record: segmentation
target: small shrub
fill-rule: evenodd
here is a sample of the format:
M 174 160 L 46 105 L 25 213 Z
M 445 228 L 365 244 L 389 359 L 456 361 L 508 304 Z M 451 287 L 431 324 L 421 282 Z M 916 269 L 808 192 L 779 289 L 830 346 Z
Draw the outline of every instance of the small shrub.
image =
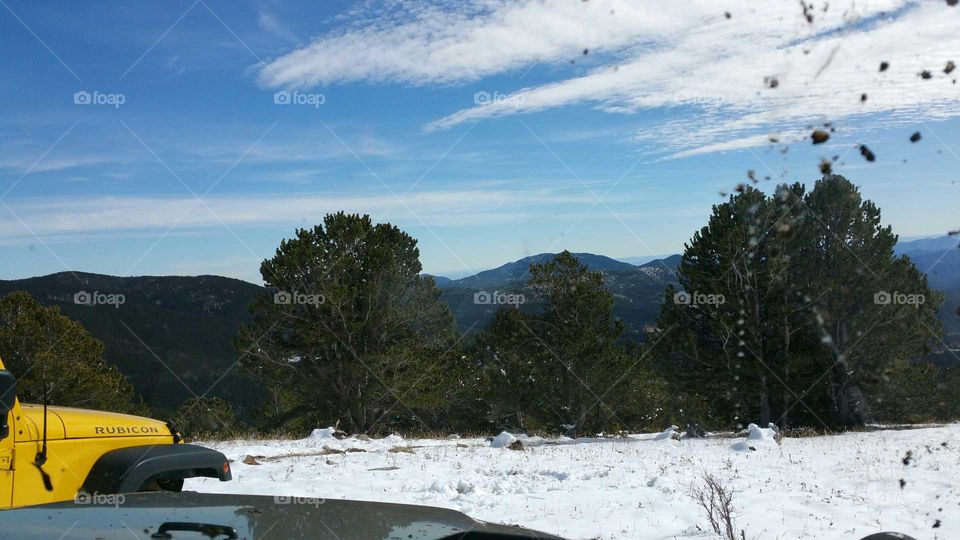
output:
M 225 401 L 218 397 L 196 397 L 189 399 L 182 403 L 175 413 L 173 421 L 184 437 L 194 440 L 200 438 L 221 438 L 233 434 L 236 430 L 236 423 L 235 414 L 231 406 Z
M 733 491 L 725 487 L 719 479 L 708 473 L 703 473 L 703 485 L 692 484 L 686 492 L 704 512 L 714 532 L 726 540 L 737 540 L 734 530 L 733 519 L 734 510 L 733 499 Z

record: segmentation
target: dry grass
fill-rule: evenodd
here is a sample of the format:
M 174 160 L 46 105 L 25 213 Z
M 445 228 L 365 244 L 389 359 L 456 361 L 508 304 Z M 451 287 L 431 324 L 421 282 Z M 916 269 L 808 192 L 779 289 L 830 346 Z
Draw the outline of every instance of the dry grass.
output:
M 927 423 L 923 424 L 894 424 L 855 426 L 833 429 L 822 427 L 807 426 L 781 429 L 780 437 L 795 438 L 818 437 L 843 434 L 847 432 L 858 433 L 888 430 L 902 430 L 943 427 L 943 423 Z M 310 434 L 299 430 L 285 429 L 265 431 L 236 429 L 225 432 L 195 434 L 186 438 L 187 442 L 201 441 L 208 442 L 227 442 L 239 440 L 293 440 L 302 439 Z M 492 433 L 475 431 L 453 432 L 418 430 L 400 433 L 404 439 L 426 439 L 441 440 L 456 435 L 464 439 L 477 438 L 481 439 L 490 437 Z M 735 432 L 707 432 L 704 438 L 736 438 L 742 436 Z M 534 431 L 525 433 L 530 436 L 538 436 L 548 439 L 556 437 L 557 433 Z M 625 432 L 609 433 L 604 438 L 614 439 L 623 437 Z M 373 440 L 383 438 L 386 434 L 369 436 Z M 354 434 L 350 437 L 355 437 L 359 434 Z

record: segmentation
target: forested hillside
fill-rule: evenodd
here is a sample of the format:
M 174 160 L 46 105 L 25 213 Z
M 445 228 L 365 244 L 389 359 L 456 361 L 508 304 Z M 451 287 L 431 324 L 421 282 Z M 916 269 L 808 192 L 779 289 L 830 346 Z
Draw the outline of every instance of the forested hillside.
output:
M 216 276 L 174 277 L 118 277 L 78 272 L 64 272 L 41 277 L 0 282 L 0 296 L 18 290 L 27 292 L 42 304 L 58 306 L 65 315 L 79 322 L 105 344 L 104 358 L 126 375 L 155 416 L 168 416 L 183 400 L 206 393 L 228 399 L 242 418 L 250 413 L 250 407 L 261 399 L 258 385 L 233 368 L 238 355 L 232 343 L 241 325 L 250 319 L 245 308 L 262 288 L 244 281 Z M 83 305 L 75 302 L 75 295 L 84 293 L 123 296 L 121 304 Z
M 218 276 L 117 277 L 79 272 L 66 272 L 19 280 L 0 281 L 0 296 L 19 290 L 26 291 L 43 305 L 58 306 L 65 315 L 79 322 L 105 344 L 104 358 L 126 376 L 155 416 L 169 416 L 184 400 L 200 395 L 225 398 L 242 420 L 250 417 L 264 396 L 262 385 L 236 366 L 239 354 L 233 342 L 240 327 L 251 320 L 247 308 L 263 287 L 242 281 Z M 615 316 L 624 323 L 623 341 L 641 340 L 657 319 L 666 286 L 678 286 L 676 271 L 682 257 L 675 255 L 636 266 L 599 255 L 578 252 L 575 256 L 590 270 L 603 273 L 605 289 L 613 295 Z M 518 309 L 529 314 L 543 309 L 544 304 L 528 285 L 529 265 L 550 260 L 555 254 L 539 254 L 458 280 L 435 276 L 435 282 L 454 315 L 459 331 L 477 333 L 487 328 L 499 307 L 495 294 L 523 298 Z M 931 287 L 946 294 L 939 318 L 944 325 L 944 342 L 951 348 L 960 348 L 960 248 L 956 249 L 957 237 L 945 237 L 898 243 L 897 253 L 907 255 L 928 278 Z M 74 295 L 81 292 L 124 295 L 122 305 L 84 305 L 74 302 Z M 957 365 L 955 353 L 939 350 L 929 359 L 941 365 Z M 488 294 L 489 303 L 478 302 L 478 295 Z

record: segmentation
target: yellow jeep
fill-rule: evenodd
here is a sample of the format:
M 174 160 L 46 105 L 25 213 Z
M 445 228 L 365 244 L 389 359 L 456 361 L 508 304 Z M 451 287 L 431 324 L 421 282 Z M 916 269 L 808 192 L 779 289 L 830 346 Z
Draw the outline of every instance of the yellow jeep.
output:
M 0 509 L 71 500 L 81 503 L 95 495 L 162 490 L 179 491 L 185 478 L 201 476 L 219 478 L 222 482 L 232 479 L 229 462 L 221 452 L 183 443 L 181 435 L 172 424 L 136 416 L 107 412 L 41 405 L 21 404 L 16 396 L 16 380 L 0 361 Z

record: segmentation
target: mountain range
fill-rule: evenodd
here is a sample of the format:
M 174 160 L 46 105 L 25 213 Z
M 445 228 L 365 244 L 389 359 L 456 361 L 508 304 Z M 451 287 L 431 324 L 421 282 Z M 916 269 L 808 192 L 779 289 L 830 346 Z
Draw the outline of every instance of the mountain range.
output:
M 26 291 L 43 304 L 59 306 L 64 314 L 81 323 L 105 344 L 105 358 L 127 376 L 156 416 L 169 416 L 180 402 L 195 395 L 219 396 L 231 403 L 241 419 L 251 417 L 263 394 L 262 386 L 237 367 L 238 354 L 232 343 L 241 325 L 250 320 L 246 308 L 256 295 L 266 293 L 265 287 L 230 278 L 206 275 L 191 277 L 164 276 L 118 277 L 78 272 L 64 272 L 28 279 L 0 281 L 0 296 L 16 290 Z M 639 265 L 592 253 L 575 254 L 589 269 L 603 273 L 606 287 L 614 296 L 614 314 L 623 321 L 627 339 L 643 339 L 644 328 L 656 321 L 666 285 L 676 284 L 680 254 L 652 260 Z M 541 253 L 460 279 L 433 276 L 463 333 L 483 330 L 503 301 L 510 298 L 504 294 L 523 295 L 525 302 L 517 307 L 534 311 L 541 306 L 527 285 L 530 264 L 548 261 L 555 254 Z M 947 295 L 940 317 L 945 327 L 946 342 L 956 348 L 960 345 L 960 260 L 959 237 L 944 237 L 901 242 L 896 248 L 898 254 L 908 255 L 927 276 L 931 286 Z M 73 296 L 81 292 L 122 294 L 125 302 L 119 306 L 78 304 Z M 948 353 L 942 361 L 953 362 L 953 355 Z
M 946 364 L 955 365 L 960 364 L 960 235 L 947 236 L 899 243 L 895 251 L 899 254 L 907 255 L 914 263 L 920 271 L 926 274 L 930 287 L 943 293 L 945 297 L 939 316 L 944 328 L 944 345 L 953 350 L 936 353 L 932 361 L 938 364 Z
M 626 336 L 641 340 L 645 326 L 650 324 L 656 319 L 666 285 L 676 283 L 676 271 L 680 258 L 679 254 L 651 261 L 638 266 L 601 255 L 586 253 L 573 253 L 576 257 L 592 271 L 599 271 L 603 274 L 606 287 L 615 297 L 614 314 L 624 322 Z M 525 310 L 536 310 L 541 306 L 527 284 L 530 265 L 549 261 L 556 255 L 550 252 L 524 258 L 478 274 L 455 280 L 434 276 L 438 286 L 443 290 L 443 297 L 455 315 L 459 329 L 463 332 L 483 330 L 501 304 L 496 302 L 504 294 L 523 295 L 524 303 L 518 307 Z M 486 298 L 492 299 L 489 304 L 482 301 Z
M 219 396 L 231 402 L 239 417 L 247 417 L 262 399 L 260 387 L 234 366 L 238 356 L 232 343 L 241 325 L 251 319 L 245 308 L 264 288 L 238 279 L 206 275 L 191 277 L 162 276 L 119 277 L 79 272 L 62 272 L 46 276 L 0 282 L 0 296 L 16 291 L 26 291 L 42 304 L 56 306 L 67 316 L 79 322 L 105 344 L 105 359 L 127 377 L 155 415 L 168 418 L 178 404 L 195 395 Z M 86 305 L 75 302 L 75 295 L 124 295 L 121 305 Z

